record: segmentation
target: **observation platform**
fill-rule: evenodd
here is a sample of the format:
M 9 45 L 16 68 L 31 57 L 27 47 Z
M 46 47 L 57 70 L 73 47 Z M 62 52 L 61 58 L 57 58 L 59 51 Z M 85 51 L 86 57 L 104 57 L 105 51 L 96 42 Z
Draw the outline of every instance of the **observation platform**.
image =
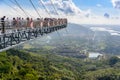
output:
M 13 24 L 12 27 L 8 26 L 10 27 L 5 26 L 5 31 L 4 33 L 0 33 L 0 52 L 4 51 L 16 46 L 17 45 L 21 44 L 29 40 L 32 40 L 38 37 L 40 37 L 46 34 L 50 34 L 51 33 L 67 27 L 67 20 L 62 20 L 57 22 L 56 20 L 52 22 L 48 21 L 50 22 L 43 21 L 45 22 L 40 22 L 39 25 L 36 21 L 32 21 L 34 22 L 34 24 L 31 28 L 30 25 L 31 25 L 30 23 L 29 27 L 25 27 L 29 25 L 24 25 L 24 27 L 13 27 Z M 0 29 L 1 32 L 2 30 L 2 26 L 0 26 L 1 31 Z M 17 24 L 16 26 L 18 26 Z

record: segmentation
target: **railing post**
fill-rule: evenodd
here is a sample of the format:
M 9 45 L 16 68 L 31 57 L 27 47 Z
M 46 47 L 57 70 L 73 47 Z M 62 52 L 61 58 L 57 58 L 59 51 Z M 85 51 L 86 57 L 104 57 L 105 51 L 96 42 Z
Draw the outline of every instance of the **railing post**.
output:
M 11 34 L 10 38 L 11 36 L 10 44 L 12 47 L 13 43 L 13 34 L 15 33 L 11 33 Z
M 3 37 L 3 48 L 6 48 L 6 39 L 5 41 L 6 34 L 4 34 Z

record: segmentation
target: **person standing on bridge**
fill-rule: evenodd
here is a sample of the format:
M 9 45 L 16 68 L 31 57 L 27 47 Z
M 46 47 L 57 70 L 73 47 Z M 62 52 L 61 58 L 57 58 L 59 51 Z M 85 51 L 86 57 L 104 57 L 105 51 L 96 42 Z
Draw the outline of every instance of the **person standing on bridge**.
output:
M 6 25 L 6 28 L 10 28 L 11 24 L 9 19 L 8 17 L 5 21 L 6 23 L 5 27 Z
M 17 21 L 18 25 L 18 29 L 21 29 L 22 25 L 21 27 L 21 17 L 19 17 Z
M 21 27 L 24 28 L 25 28 L 25 25 L 26 23 L 23 17 L 21 20 Z
M 3 16 L 1 19 L 2 31 L 1 33 L 5 33 L 5 20 L 6 16 Z
M 14 17 L 12 23 L 13 28 L 16 28 L 17 24 L 17 21 Z
M 33 26 L 33 19 L 31 17 L 30 22 L 30 26 L 33 30 L 34 27 Z
M 29 28 L 30 26 L 30 18 L 28 16 L 26 19 L 27 21 L 26 28 Z

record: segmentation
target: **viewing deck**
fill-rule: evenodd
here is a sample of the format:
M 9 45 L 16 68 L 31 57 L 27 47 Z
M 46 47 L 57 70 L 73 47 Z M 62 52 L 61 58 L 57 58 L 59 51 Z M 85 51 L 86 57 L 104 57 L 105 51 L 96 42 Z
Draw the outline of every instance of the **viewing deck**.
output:
M 46 22 L 41 22 L 38 24 L 37 22 L 33 22 L 35 23 L 31 26 L 30 27 L 31 23 L 30 25 L 29 23 L 29 27 L 25 27 L 28 26 L 28 24 L 26 25 L 20 26 L 22 27 L 16 27 L 19 25 L 15 25 L 13 28 L 13 25 L 8 27 L 7 28 L 7 23 L 5 26 L 5 33 L 0 33 L 0 52 L 8 49 L 13 47 L 17 45 L 25 42 L 26 41 L 31 40 L 44 35 L 44 34 L 48 34 L 56 31 L 67 27 L 67 23 L 66 21 L 56 22 L 56 24 L 54 20 L 51 24 L 50 20 L 49 22 L 44 21 Z M 0 27 L 1 29 L 2 32 L 2 26 Z

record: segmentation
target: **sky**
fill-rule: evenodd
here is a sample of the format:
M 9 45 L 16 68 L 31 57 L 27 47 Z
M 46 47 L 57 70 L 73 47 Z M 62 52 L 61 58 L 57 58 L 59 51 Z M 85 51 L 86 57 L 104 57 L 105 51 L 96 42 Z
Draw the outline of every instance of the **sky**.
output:
M 120 10 L 114 8 L 113 5 L 112 0 L 73 0 L 77 7 L 78 6 L 80 9 L 85 10 L 90 9 L 91 11 L 98 15 L 103 15 L 105 12 L 110 14 L 114 16 L 115 15 L 119 15 L 120 16 L 119 12 L 120 14 Z M 120 0 L 119 0 L 119 1 L 120 1 Z
M 64 17 L 68 18 L 69 22 L 73 23 L 86 24 L 120 24 L 119 22 L 120 20 L 120 0 L 32 0 L 32 1 L 34 4 L 40 15 L 40 16 L 45 17 L 52 17 L 50 16 L 49 16 L 48 11 L 52 16 L 53 17 Z M 1 6 L 0 13 L 0 17 L 2 17 L 4 15 L 9 16 L 7 17 L 20 16 L 24 17 L 26 16 L 22 10 L 16 5 L 15 0 L 0 0 L 0 8 Z M 29 1 L 30 0 L 16 0 L 27 14 L 28 16 L 35 17 L 39 17 L 35 10 L 34 9 Z M 44 9 L 44 8 L 40 1 L 43 3 L 46 9 Z M 45 11 L 47 10 L 48 12 Z

